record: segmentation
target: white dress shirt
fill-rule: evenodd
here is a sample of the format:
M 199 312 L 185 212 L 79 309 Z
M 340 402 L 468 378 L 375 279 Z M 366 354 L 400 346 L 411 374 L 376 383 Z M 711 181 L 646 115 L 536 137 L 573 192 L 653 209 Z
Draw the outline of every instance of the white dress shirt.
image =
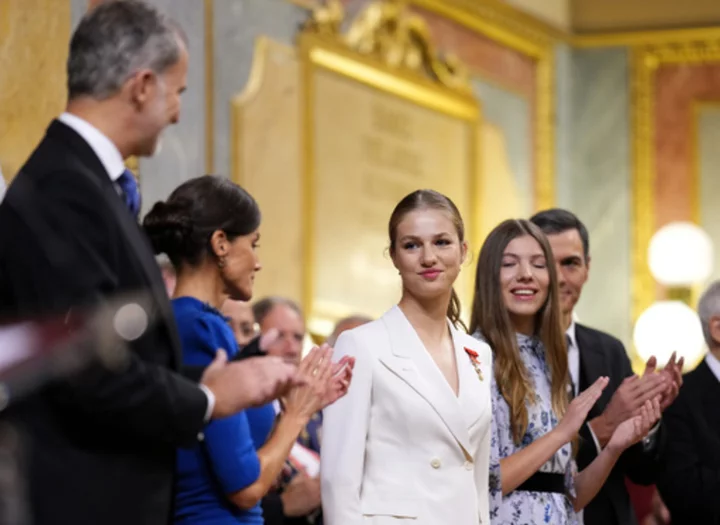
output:
M 576 338 L 576 325 L 574 319 L 566 332 L 566 337 L 568 345 L 568 362 L 569 370 L 574 390 L 573 395 L 577 396 L 579 392 L 579 384 L 580 362 L 579 350 Z
M 1 203 L 3 199 L 6 192 L 6 184 L 2 173 L 2 169 L 0 167 L 0 201 Z
M 87 142 L 104 167 L 110 178 L 114 183 L 121 176 L 125 169 L 124 161 L 121 154 L 113 142 L 106 136 L 91 124 L 77 116 L 69 113 L 63 113 L 57 119 L 75 131 Z
M 91 124 L 78 116 L 65 112 L 58 117 L 58 120 L 72 129 L 80 135 L 90 147 L 96 155 L 105 169 L 111 181 L 115 183 L 120 177 L 126 169 L 121 153 L 113 142 L 99 130 Z M 211 390 L 204 385 L 200 384 L 199 387 L 205 394 L 208 402 L 205 417 L 206 423 L 211 418 L 215 403 L 215 397 Z
M 717 379 L 720 381 L 720 360 L 712 353 L 708 352 L 705 359 L 706 363 Z
M 579 349 L 576 337 L 576 325 L 573 318 L 570 326 L 566 332 L 566 336 L 568 347 L 568 362 L 569 370 L 572 382 L 573 396 L 579 395 L 580 367 L 580 360 Z M 587 426 L 597 450 L 598 455 L 602 452 L 602 448 L 589 423 Z M 584 508 L 576 513 L 579 525 L 584 525 Z

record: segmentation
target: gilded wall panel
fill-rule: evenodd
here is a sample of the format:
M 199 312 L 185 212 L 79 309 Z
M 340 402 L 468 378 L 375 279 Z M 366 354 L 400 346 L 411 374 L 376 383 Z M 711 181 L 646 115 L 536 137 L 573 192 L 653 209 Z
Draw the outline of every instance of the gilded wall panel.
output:
M 1 0 L 0 5 L 0 105 L 0 162 L 4 176 L 9 179 L 13 177 L 42 137 L 49 121 L 63 111 L 66 101 L 66 76 L 65 69 L 71 26 L 71 6 L 69 0 Z
M 303 198 L 300 121 L 299 66 L 295 49 L 265 37 L 256 40 L 252 71 L 246 88 L 232 99 L 231 141 L 232 149 L 232 179 L 248 190 L 256 199 L 262 212 L 261 237 L 259 255 L 263 267 L 256 277 L 254 295 L 258 298 L 268 295 L 281 295 L 302 302 L 303 258 L 302 244 Z

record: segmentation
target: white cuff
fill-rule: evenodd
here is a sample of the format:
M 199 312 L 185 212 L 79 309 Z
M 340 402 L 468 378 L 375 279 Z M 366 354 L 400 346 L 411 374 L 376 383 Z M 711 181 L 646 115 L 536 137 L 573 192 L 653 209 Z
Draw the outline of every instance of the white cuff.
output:
M 204 420 L 205 424 L 209 422 L 212 416 L 216 400 L 215 396 L 211 390 L 206 386 L 202 384 L 199 384 L 199 388 L 204 392 L 207 398 L 207 406 L 205 415 Z
M 586 423 L 587 426 L 590 434 L 596 447 L 596 451 L 599 456 L 602 451 L 602 448 L 598 439 L 589 423 Z
M 655 445 L 656 439 L 656 435 L 660 425 L 660 420 L 654 425 L 654 426 L 648 433 L 646 437 L 642 439 L 643 449 L 646 451 L 652 449 Z

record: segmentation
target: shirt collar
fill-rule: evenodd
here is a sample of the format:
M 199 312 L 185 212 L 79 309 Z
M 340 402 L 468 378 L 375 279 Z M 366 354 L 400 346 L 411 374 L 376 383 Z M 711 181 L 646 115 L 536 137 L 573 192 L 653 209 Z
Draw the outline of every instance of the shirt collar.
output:
M 708 352 L 705 359 L 708 366 L 715 376 L 720 382 L 720 361 L 712 353 Z
M 125 167 L 122 156 L 113 142 L 95 127 L 83 119 L 75 115 L 65 112 L 58 117 L 58 120 L 74 130 L 84 139 L 99 159 L 113 183 L 123 174 Z
M 569 339 L 570 344 L 572 348 L 578 348 L 576 337 L 576 324 L 574 320 L 572 320 L 571 323 L 566 332 L 566 335 Z

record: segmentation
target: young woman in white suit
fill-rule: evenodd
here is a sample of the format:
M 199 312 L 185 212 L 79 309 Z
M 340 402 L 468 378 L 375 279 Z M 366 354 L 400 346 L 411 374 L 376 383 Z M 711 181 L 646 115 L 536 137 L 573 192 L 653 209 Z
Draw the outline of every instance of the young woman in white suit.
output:
M 355 357 L 354 379 L 346 396 L 324 411 L 321 487 L 325 525 L 375 525 L 409 523 L 420 525 L 466 525 L 489 524 L 488 501 L 489 432 L 491 415 L 490 392 L 491 357 L 489 346 L 459 331 L 459 302 L 452 288 L 467 253 L 463 223 L 456 206 L 446 197 L 432 190 L 419 190 L 405 197 L 394 209 L 389 223 L 390 255 L 403 283 L 400 303 L 376 321 L 343 333 L 335 346 L 336 355 Z

